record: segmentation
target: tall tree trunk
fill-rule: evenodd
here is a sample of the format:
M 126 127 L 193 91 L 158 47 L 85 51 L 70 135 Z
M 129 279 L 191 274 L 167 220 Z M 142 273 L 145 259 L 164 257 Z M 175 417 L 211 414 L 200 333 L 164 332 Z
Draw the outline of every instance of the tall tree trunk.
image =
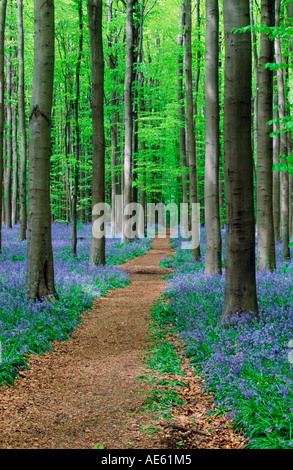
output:
M 70 106 L 67 102 L 66 107 L 66 111 L 64 135 L 65 160 L 65 194 L 66 192 L 65 201 L 66 199 L 65 208 L 65 219 L 67 224 L 68 224 L 70 217 L 69 213 L 69 209 L 71 197 L 70 171 L 69 157 L 71 153 L 71 111 Z M 68 91 L 65 91 L 65 95 L 67 96 Z M 67 88 L 65 84 L 65 90 Z M 68 102 L 67 98 L 65 101 Z M 66 77 L 65 80 L 66 83 Z
M 111 216 L 111 232 L 112 236 L 116 236 L 119 231 L 119 226 L 116 224 L 119 210 L 119 206 L 116 206 L 116 197 L 121 194 L 120 183 L 119 185 L 120 180 L 117 167 L 118 169 L 120 155 L 119 144 L 119 122 L 120 120 L 118 108 L 118 100 L 116 97 L 116 93 L 112 90 L 111 94 L 116 104 L 116 108 L 113 112 L 112 116 L 111 131 L 111 167 L 112 171 L 111 190 L 112 211 Z
M 79 180 L 80 145 L 79 111 L 80 83 L 80 71 L 82 54 L 83 46 L 83 23 L 82 0 L 78 0 L 79 33 L 79 37 L 78 56 L 76 66 L 75 88 L 74 113 L 75 130 L 74 145 L 74 154 L 75 158 L 74 167 L 74 174 L 73 189 L 71 201 L 71 233 L 72 237 L 71 244 L 71 254 L 76 257 L 77 251 L 77 203 Z
M 54 284 L 54 272 L 51 233 L 50 186 L 51 125 L 51 119 L 54 67 L 54 0 L 34 0 L 35 21 L 34 40 L 34 67 L 29 124 L 29 160 L 28 183 L 28 244 L 26 288 L 28 297 L 33 300 L 41 300 L 46 299 L 53 301 L 57 296 Z
M 291 172 L 289 175 L 289 235 L 290 241 L 293 237 L 293 175 Z M 292 156 L 292 141 L 291 136 L 288 136 L 288 154 Z
M 7 0 L 2 0 L 0 5 L 1 9 L 0 14 L 0 251 L 2 248 L 2 222 L 3 218 L 2 214 L 3 202 L 3 143 L 4 121 L 4 83 L 5 79 L 4 70 L 4 50 L 5 28 Z
M 11 104 L 12 98 L 12 83 L 11 56 L 11 44 L 12 40 L 11 33 L 11 25 L 9 29 L 10 34 L 8 40 L 8 49 L 6 59 L 6 87 L 7 101 L 6 105 L 7 127 L 7 131 L 6 146 L 7 156 L 5 170 L 4 175 L 5 185 L 5 222 L 6 228 L 12 228 L 12 201 L 11 197 L 12 183 L 12 108 Z M 11 3 L 8 10 L 11 15 Z
M 219 200 L 220 220 L 220 224 L 222 229 L 225 224 L 225 218 L 226 220 L 225 211 L 226 213 L 225 206 L 225 195 L 224 172 L 224 159 L 222 153 L 222 149 L 220 149 L 219 174 Z M 222 90 L 224 87 L 224 70 L 222 58 L 221 54 L 219 57 L 219 90 Z M 223 31 L 219 30 L 219 47 L 220 49 L 223 42 Z M 221 125 L 220 130 L 220 142 L 223 138 L 223 130 Z
M 293 175 L 291 172 L 289 175 L 289 238 L 292 239 L 293 237 Z M 290 24 L 291 28 L 292 27 L 293 21 L 293 4 L 292 2 L 287 5 L 287 10 L 288 20 Z M 292 135 L 290 131 L 288 133 L 288 155 L 292 155 Z M 292 55 L 293 49 L 293 37 L 291 37 L 290 46 L 290 51 Z M 291 60 L 291 68 L 292 66 L 292 58 Z M 292 111 L 291 113 L 291 118 L 292 116 Z
M 72 188 L 71 181 L 71 169 L 70 156 L 72 152 L 72 124 L 71 126 L 73 106 L 72 91 L 73 85 L 72 68 L 69 64 L 67 55 L 68 51 L 68 43 L 66 39 L 66 36 L 61 33 L 58 38 L 60 43 L 60 49 L 62 49 L 64 66 L 63 72 L 64 84 L 65 119 L 64 126 L 64 155 L 65 163 L 64 161 L 65 175 L 65 219 L 68 226 L 71 215 L 70 209 Z M 61 117 L 60 128 L 62 130 L 63 123 Z
M 220 151 L 219 128 L 219 83 L 218 74 L 219 44 L 218 40 L 219 32 L 219 15 L 218 0 L 206 0 L 206 40 L 205 63 L 205 94 L 206 116 L 205 177 L 205 216 L 206 238 L 206 251 L 205 274 L 222 274 L 222 266 L 221 255 L 222 249 L 220 221 L 219 198 L 219 155 Z
M 192 58 L 191 35 L 192 30 L 191 9 L 191 0 L 184 0 L 186 17 L 185 40 L 185 77 L 186 99 L 186 147 L 189 165 L 190 195 L 190 204 L 198 204 L 197 179 L 196 158 L 195 139 L 194 130 L 193 107 L 192 76 Z M 200 258 L 200 246 L 192 249 L 192 256 L 195 261 Z
M 290 258 L 289 237 L 289 174 L 287 170 L 281 170 L 281 226 L 282 248 L 282 258 L 286 259 Z M 277 70 L 278 98 L 278 108 L 280 123 L 280 154 L 281 158 L 280 160 L 283 165 L 287 166 L 286 160 L 287 152 L 287 135 L 284 130 L 285 106 L 285 92 L 283 70 L 280 66 Z M 276 64 L 279 65 L 282 63 L 282 59 L 280 38 L 275 38 L 275 50 Z M 280 23 L 280 6 L 281 0 L 275 0 L 275 19 L 276 27 L 279 27 Z
M 80 186 L 79 195 L 80 203 L 79 220 L 84 223 L 85 221 L 86 216 L 85 212 L 85 176 L 84 172 L 80 172 Z
M 239 315 L 245 314 L 258 315 L 258 310 L 256 291 L 255 262 L 255 232 L 253 186 L 253 162 L 251 146 L 251 32 L 241 33 L 231 32 L 233 28 L 242 28 L 250 25 L 249 0 L 223 0 L 225 39 L 225 65 L 224 132 L 225 178 L 227 215 L 226 246 L 226 254 L 225 258 L 226 274 L 225 293 L 222 317 L 230 320 Z
M 259 63 L 257 49 L 257 37 L 256 32 L 254 28 L 255 24 L 254 15 L 254 0 L 250 0 L 250 17 L 252 28 L 252 41 L 253 41 L 252 45 L 254 64 L 254 75 L 255 79 L 254 88 L 255 92 L 254 93 L 254 97 L 252 97 L 252 101 L 254 104 L 254 126 L 252 126 L 252 148 L 254 148 L 254 144 L 253 137 L 255 140 L 255 154 L 257 154 L 257 140 L 258 136 L 257 132 L 258 128 L 258 112 L 257 114 L 258 107 L 259 85 L 259 73 L 258 75 Z M 253 132 L 253 127 L 254 129 L 254 135 Z
M 19 196 L 20 204 L 20 220 L 18 240 L 23 242 L 26 238 L 27 214 L 26 190 L 27 184 L 26 179 L 27 157 L 26 125 L 25 114 L 25 104 L 24 81 L 24 45 L 23 22 L 23 0 L 18 0 L 17 23 L 18 21 L 18 96 L 19 118 L 20 144 L 21 155 L 20 164 L 20 192 Z
M 187 205 L 189 198 L 188 167 L 188 163 L 186 155 L 186 145 L 185 122 L 184 83 L 184 75 L 183 64 L 184 56 L 183 52 L 184 40 L 185 16 L 184 1 L 181 7 L 181 11 L 179 25 L 179 31 L 177 39 L 178 53 L 177 80 L 177 94 L 178 110 L 179 132 L 179 155 L 181 167 L 182 193 L 182 202 Z
M 12 81 L 12 98 L 13 102 L 12 109 L 12 144 L 13 166 L 13 181 L 12 204 L 12 224 L 16 225 L 18 218 L 18 150 L 17 129 L 18 125 L 17 124 L 18 111 L 17 104 L 17 88 L 16 73 L 15 66 L 13 66 Z M 17 57 L 17 54 L 14 55 Z
M 196 120 L 198 108 L 198 96 L 200 80 L 201 72 L 201 60 L 202 54 L 200 46 L 201 40 L 201 3 L 202 2 L 198 1 L 196 6 L 196 10 L 197 26 L 196 24 L 197 32 L 197 40 L 198 48 L 196 58 L 196 72 L 194 88 L 194 108 L 193 112 L 194 116 L 194 126 L 196 129 Z
M 140 142 L 141 160 L 141 182 L 139 198 L 140 207 L 139 211 L 139 215 L 138 232 L 139 236 L 145 236 L 147 231 L 147 204 L 146 181 L 146 164 L 145 160 L 146 144 L 145 140 L 141 138 Z M 146 110 L 145 91 L 145 81 L 143 72 L 141 66 L 138 71 L 138 87 L 139 91 L 138 95 L 139 99 L 139 109 L 140 117 L 139 121 L 142 129 L 144 126 L 144 115 Z M 142 64 L 143 62 L 143 10 L 144 6 L 142 4 L 141 19 L 140 47 L 139 56 L 139 63 Z
M 99 215 L 94 209 L 96 205 L 105 203 L 105 147 L 104 124 L 104 64 L 103 49 L 102 26 L 102 0 L 88 0 L 87 5 L 89 34 L 90 38 L 91 71 L 92 89 L 92 115 L 93 137 L 92 181 L 92 223 L 93 229 Z M 97 239 L 92 230 L 89 262 L 90 266 L 94 266 L 105 265 L 105 225 L 103 230 Z
M 134 0 L 127 0 L 126 7 L 126 37 L 127 35 L 126 44 L 126 68 L 124 90 L 124 104 L 125 134 L 124 172 L 123 212 L 122 242 L 125 242 L 129 239 L 127 231 L 127 225 L 129 217 L 129 214 L 125 213 L 125 209 L 131 202 L 132 180 L 132 168 L 133 146 L 133 125 L 132 102 L 133 65 L 133 49 L 134 45 L 133 28 L 133 14 Z
M 142 170 L 142 179 L 141 183 L 139 201 L 140 205 L 139 218 L 139 232 L 140 236 L 144 236 L 146 235 L 147 227 L 147 202 L 146 183 L 145 164 Z M 143 139 L 140 143 L 140 147 L 143 154 L 144 153 L 146 149 L 146 145 L 144 140 Z
M 198 125 L 199 92 L 199 88 L 200 84 L 202 67 L 201 63 L 202 59 L 201 40 L 201 28 L 202 18 L 201 3 L 202 2 L 198 1 L 196 7 L 196 15 L 197 43 L 196 66 L 196 73 L 194 83 L 194 96 L 193 115 L 194 125 L 195 141 L 198 142 L 206 138 L 202 135 L 200 128 Z M 204 173 L 202 179 L 198 179 L 198 185 L 201 189 L 198 196 L 198 201 L 200 204 L 200 219 L 202 224 L 204 224 L 205 217 L 204 196 Z M 195 147 L 195 156 L 198 167 L 204 167 L 204 152 L 199 152 L 200 146 L 198 143 Z
M 116 27 L 113 32 L 113 0 L 107 0 L 108 10 L 108 48 L 110 52 L 109 55 L 109 68 L 112 72 L 111 73 L 112 88 L 111 89 L 111 200 L 112 204 L 111 219 L 111 235 L 116 236 L 119 231 L 117 223 L 116 225 L 119 210 L 119 206 L 116 207 L 116 196 L 121 195 L 121 190 L 119 186 L 119 175 L 117 169 L 119 162 L 120 151 L 118 143 L 119 123 L 120 119 L 118 107 L 119 103 L 119 100 L 117 96 L 116 85 L 118 79 L 117 74 L 118 56 L 115 48 L 118 41 Z
M 281 238 L 280 227 L 280 172 L 278 168 L 273 171 L 273 211 L 274 233 L 275 241 L 279 242 Z M 278 132 L 278 127 L 276 122 L 274 122 L 273 127 L 274 136 L 273 137 L 273 163 L 274 165 L 279 163 L 280 147 L 280 135 Z M 278 118 L 278 111 L 274 109 L 273 116 L 274 120 Z
M 260 43 L 260 48 L 259 69 L 258 73 L 259 79 L 259 90 L 257 104 L 257 120 L 258 124 L 257 131 L 257 220 L 258 246 L 257 269 L 261 270 L 265 269 L 274 270 L 276 265 L 275 254 L 274 224 L 273 221 L 273 195 L 272 191 L 273 177 L 272 171 L 273 161 L 273 143 L 270 135 L 273 130 L 272 125 L 266 124 L 273 119 L 273 73 L 269 68 L 265 68 L 265 64 L 273 62 L 273 43 L 269 37 L 263 32 L 261 32 Z M 261 25 L 268 27 L 273 27 L 275 22 L 274 13 L 274 0 L 262 0 L 261 5 Z
M 133 67 L 134 65 L 133 74 L 132 99 L 132 115 L 133 113 L 132 121 L 133 125 L 132 134 L 132 176 L 133 181 L 132 190 L 131 203 L 138 203 L 137 168 L 137 155 L 139 150 L 138 133 L 138 114 L 139 110 L 138 97 L 138 90 L 139 72 L 142 62 L 142 53 L 143 31 L 144 7 L 145 0 L 141 0 L 138 4 L 138 0 L 134 0 L 133 6 L 134 10 L 133 11 L 135 20 L 133 22 Z

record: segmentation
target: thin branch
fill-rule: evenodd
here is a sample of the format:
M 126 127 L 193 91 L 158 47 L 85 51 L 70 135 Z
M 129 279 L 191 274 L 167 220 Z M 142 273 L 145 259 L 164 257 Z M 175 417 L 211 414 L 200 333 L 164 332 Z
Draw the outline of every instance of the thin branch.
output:
M 146 10 L 145 17 L 147 17 L 147 16 L 152 10 L 156 5 L 158 1 L 159 0 L 155 0 L 153 4 L 148 10 L 147 12 Z

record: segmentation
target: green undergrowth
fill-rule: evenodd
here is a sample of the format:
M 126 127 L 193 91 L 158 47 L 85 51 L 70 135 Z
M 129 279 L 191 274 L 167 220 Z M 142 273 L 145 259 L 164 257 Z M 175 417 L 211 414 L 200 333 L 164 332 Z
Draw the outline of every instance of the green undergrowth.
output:
M 160 297 L 151 311 L 151 317 L 152 321 L 149 330 L 150 347 L 148 349 L 146 357 L 146 368 L 150 374 L 143 376 L 139 378 L 151 384 L 151 390 L 148 394 L 141 411 L 146 411 L 152 414 L 154 418 L 167 419 L 172 419 L 172 412 L 175 407 L 184 403 L 180 396 L 180 389 L 187 386 L 184 380 L 181 361 L 175 346 L 170 339 L 174 331 L 172 327 L 161 322 L 162 316 L 162 311 L 167 307 Z

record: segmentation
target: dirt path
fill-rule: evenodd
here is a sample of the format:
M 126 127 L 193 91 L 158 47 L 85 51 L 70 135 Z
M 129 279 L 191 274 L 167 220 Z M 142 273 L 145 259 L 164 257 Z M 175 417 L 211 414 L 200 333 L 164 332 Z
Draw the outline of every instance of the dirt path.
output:
M 150 385 L 138 377 L 146 374 L 144 355 L 148 346 L 148 330 L 149 312 L 156 298 L 160 297 L 165 285 L 164 276 L 170 272 L 157 266 L 163 256 L 172 253 L 168 240 L 156 238 L 152 244 L 153 249 L 144 255 L 126 263 L 122 266 L 130 275 L 131 284 L 125 288 L 111 290 L 106 297 L 95 300 L 92 310 L 84 315 L 84 320 L 68 341 L 54 343 L 52 350 L 44 355 L 31 357 L 29 361 L 30 369 L 23 371 L 13 387 L 5 387 L 0 393 L 0 449 L 89 449 L 98 446 L 108 449 L 176 449 L 184 439 L 185 448 L 240 448 L 245 440 L 234 434 L 232 429 L 226 427 L 227 421 L 222 417 L 206 417 L 206 409 L 213 407 L 210 397 L 202 394 L 201 387 L 202 382 L 189 369 L 188 361 L 183 361 L 184 381 L 189 385 L 181 391 L 186 404 L 174 410 L 174 419 L 171 423 L 156 421 L 148 414 L 136 413 L 144 403 Z M 140 430 L 154 424 L 160 431 L 150 435 Z
M 168 240 L 154 239 L 153 249 L 146 254 L 126 263 L 123 267 L 130 275 L 131 284 L 125 288 L 110 291 L 107 296 L 96 300 L 92 310 L 85 314 L 83 321 L 69 341 L 55 343 L 51 351 L 42 356 L 31 357 L 29 362 L 30 370 L 23 371 L 13 387 L 5 388 L 0 395 L 0 448 L 49 448 L 54 449 L 91 448 L 95 446 L 120 449 L 135 447 L 146 448 L 150 445 L 156 445 L 156 439 L 139 432 L 140 425 L 144 423 L 143 416 L 137 420 L 124 410 L 134 411 L 142 405 L 145 397 L 144 390 L 146 385 L 137 378 L 145 371 L 143 358 L 147 345 L 147 327 L 149 316 L 149 311 L 155 300 L 162 292 L 165 283 L 162 277 L 168 271 L 157 267 L 160 259 L 171 251 Z

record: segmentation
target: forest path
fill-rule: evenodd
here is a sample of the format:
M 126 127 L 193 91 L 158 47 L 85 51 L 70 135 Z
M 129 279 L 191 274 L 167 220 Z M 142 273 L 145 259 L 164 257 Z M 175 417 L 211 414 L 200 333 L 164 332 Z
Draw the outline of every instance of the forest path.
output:
M 82 322 L 68 341 L 53 343 L 52 350 L 43 355 L 31 357 L 29 361 L 30 369 L 21 372 L 13 387 L 5 387 L 0 396 L 0 448 L 47 448 L 56 449 L 91 448 L 95 446 L 120 449 L 133 447 L 129 442 L 133 443 L 135 447 L 146 448 L 153 437 L 139 432 L 139 426 L 146 423 L 142 416 L 137 420 L 127 410 L 133 411 L 141 407 L 145 398 L 144 390 L 148 386 L 137 378 L 145 372 L 144 356 L 147 346 L 149 312 L 156 298 L 160 296 L 166 283 L 162 277 L 170 271 L 157 267 L 163 256 L 172 252 L 168 239 L 155 238 L 149 252 L 126 263 L 122 266 L 130 275 L 131 284 L 125 287 L 109 291 L 106 297 L 95 300 L 92 310 L 84 314 Z
M 150 414 L 139 411 L 152 385 L 139 379 L 139 375 L 147 375 L 144 357 L 148 346 L 148 331 L 149 313 L 156 299 L 162 294 L 165 284 L 163 277 L 171 271 L 157 267 L 163 256 L 173 253 L 168 239 L 155 238 L 152 244 L 152 250 L 141 256 L 124 264 L 123 268 L 130 274 L 131 284 L 124 288 L 109 291 L 106 297 L 95 300 L 92 310 L 84 314 L 82 322 L 68 341 L 54 343 L 51 351 L 41 356 L 34 356 L 29 359 L 30 369 L 20 373 L 20 378 L 16 380 L 14 386 L 6 387 L 0 392 L 0 449 L 89 449 L 98 446 L 108 449 L 159 449 L 176 448 L 187 428 L 192 429 L 185 448 L 239 448 L 243 442 L 242 438 L 235 437 L 231 428 L 222 430 L 223 418 L 210 420 L 205 417 L 205 409 L 211 405 L 209 399 L 202 396 L 200 384 L 186 365 L 185 382 L 190 383 L 184 394 L 187 405 L 177 410 L 176 425 L 171 432 L 167 423 L 155 422 Z M 140 431 L 154 424 L 162 431 L 151 435 Z M 198 430 L 195 434 L 190 420 L 197 415 Z M 211 436 L 210 427 L 215 432 Z

